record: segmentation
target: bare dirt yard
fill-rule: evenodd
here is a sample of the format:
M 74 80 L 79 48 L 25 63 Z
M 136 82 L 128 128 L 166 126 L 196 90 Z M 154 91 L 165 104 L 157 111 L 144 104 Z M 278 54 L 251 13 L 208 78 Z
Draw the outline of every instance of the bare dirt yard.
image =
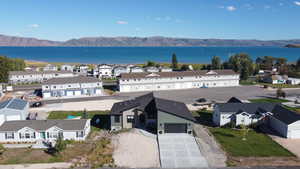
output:
M 115 165 L 119 167 L 140 168 L 151 168 L 158 167 L 160 166 L 159 159 L 158 147 L 156 138 L 148 136 L 146 136 L 142 134 L 137 130 L 136 129 L 132 129 L 132 130 L 128 132 L 124 132 L 116 135 L 112 138 L 112 143 L 114 147 L 114 149 L 113 156 Z

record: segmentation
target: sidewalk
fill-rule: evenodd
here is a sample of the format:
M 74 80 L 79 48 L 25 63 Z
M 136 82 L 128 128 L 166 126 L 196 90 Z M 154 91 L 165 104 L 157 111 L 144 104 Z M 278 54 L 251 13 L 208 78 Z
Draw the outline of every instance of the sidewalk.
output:
M 72 164 L 70 163 L 41 163 L 39 164 L 26 164 L 10 165 L 0 165 L 0 168 L 3 169 L 55 169 L 53 168 L 59 169 L 66 168 L 70 168 Z

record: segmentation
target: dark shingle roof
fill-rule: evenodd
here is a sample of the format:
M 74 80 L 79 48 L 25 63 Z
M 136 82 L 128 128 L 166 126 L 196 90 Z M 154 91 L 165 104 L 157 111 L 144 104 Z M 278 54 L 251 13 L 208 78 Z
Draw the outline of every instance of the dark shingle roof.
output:
M 271 112 L 278 103 L 219 103 L 215 105 L 218 106 L 220 112 L 234 113 L 238 113 L 238 112 L 242 111 L 246 112 L 250 114 L 255 114 L 258 112 L 262 112 L 262 110 L 269 112 Z
M 207 76 L 224 75 L 234 75 L 238 74 L 231 70 L 214 70 L 210 71 L 204 70 L 200 70 L 198 71 L 183 71 L 165 72 L 157 72 L 154 74 L 158 76 L 155 77 L 182 77 L 189 76 L 187 77 L 194 76 Z M 154 73 L 149 73 L 145 72 L 143 73 L 127 73 L 121 74 L 121 79 L 125 79 L 140 78 L 147 78 L 152 76 L 147 76 L 152 74 Z
M 228 103 L 243 103 L 241 100 L 235 97 L 231 97 L 227 102 Z
M 35 130 L 41 131 L 46 130 L 54 126 L 55 126 L 64 130 L 83 130 L 87 121 L 88 120 L 82 119 L 78 120 L 27 120 L 9 121 L 5 121 L 1 127 L 0 126 L 0 131 L 16 131 L 25 127 L 27 127 L 31 128 Z
M 10 99 L 5 101 L 4 101 L 0 103 L 0 109 L 6 108 L 10 109 L 23 110 L 26 106 L 28 102 L 24 100 L 20 99 Z
M 298 114 L 295 112 L 287 109 L 279 105 L 275 106 L 275 107 L 272 112 L 274 117 L 279 120 L 283 122 L 288 125 L 300 120 L 300 114 Z
M 153 92 L 146 94 L 135 98 L 135 99 L 117 103 L 114 104 L 111 110 L 111 114 L 122 114 L 122 112 L 130 109 L 135 108 L 140 110 L 145 111 L 149 110 L 154 111 L 160 110 L 169 114 L 170 114 L 193 121 L 195 121 L 195 120 L 191 113 L 188 109 L 184 103 L 154 97 Z
M 50 85 L 48 84 L 64 84 L 81 83 L 92 83 L 101 82 L 101 80 L 97 78 L 92 77 L 80 76 L 77 76 L 73 77 L 57 78 L 53 78 L 48 80 L 42 83 L 45 85 L 46 84 Z

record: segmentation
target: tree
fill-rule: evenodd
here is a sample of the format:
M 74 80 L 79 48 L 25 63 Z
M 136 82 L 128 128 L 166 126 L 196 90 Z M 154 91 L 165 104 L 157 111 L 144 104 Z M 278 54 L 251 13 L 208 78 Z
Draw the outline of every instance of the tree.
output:
M 300 57 L 297 61 L 296 66 L 296 70 L 300 71 Z
M 17 71 L 24 70 L 25 66 L 25 63 L 23 59 L 12 59 L 5 56 L 0 56 L 0 82 L 8 82 L 8 75 L 9 71 Z
M 213 69 L 221 69 L 221 60 L 219 56 L 213 56 L 211 63 L 212 70 Z
M 67 142 L 63 140 L 62 136 L 59 136 L 56 141 L 56 143 L 54 147 L 54 148 L 56 151 L 56 153 L 58 153 L 66 149 L 67 145 Z
M 181 66 L 181 70 L 184 71 L 190 70 L 189 69 L 189 65 L 185 64 Z
M 156 66 L 156 63 L 152 61 L 148 61 L 146 65 L 146 67 L 151 67 Z
M 278 88 L 276 92 L 276 97 L 278 98 L 282 97 L 285 98 L 286 97 L 286 93 L 281 89 L 283 88 Z
M 6 150 L 4 146 L 2 145 L 4 144 L 0 144 L 0 155 L 2 155 Z
M 239 72 L 242 80 L 247 80 L 248 77 L 254 73 L 254 68 L 253 63 L 249 55 L 244 53 L 239 53 L 241 54 L 237 54 L 230 57 L 228 63 L 229 68 L 233 69 L 235 72 Z
M 173 53 L 172 56 L 172 68 L 174 69 L 178 69 L 178 62 L 177 57 L 175 53 Z
M 83 119 L 88 119 L 88 114 L 86 110 L 87 109 L 84 109 L 83 113 L 83 117 L 82 115 Z

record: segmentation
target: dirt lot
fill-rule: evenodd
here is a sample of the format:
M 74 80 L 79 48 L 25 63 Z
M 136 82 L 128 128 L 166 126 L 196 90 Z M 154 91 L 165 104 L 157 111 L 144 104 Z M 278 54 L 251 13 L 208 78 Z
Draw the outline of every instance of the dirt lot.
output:
M 140 168 L 149 168 L 158 167 L 160 166 L 159 161 L 158 145 L 157 144 L 156 138 L 151 137 L 142 135 L 138 130 L 133 129 L 129 132 L 120 133 L 120 134 L 114 136 L 112 140 L 113 146 L 114 144 L 114 149 L 113 156 L 115 164 L 119 167 Z
M 30 108 L 30 110 L 29 111 L 33 113 L 38 113 L 38 119 L 46 119 L 48 115 L 48 112 L 55 111 L 82 111 L 85 109 L 88 111 L 92 111 L 101 110 L 105 111 L 106 110 L 110 110 L 113 104 L 117 102 L 120 102 L 120 100 L 101 100 L 97 101 L 92 101 L 76 102 L 62 103 L 52 104 L 48 104 L 43 106 L 39 108 Z

